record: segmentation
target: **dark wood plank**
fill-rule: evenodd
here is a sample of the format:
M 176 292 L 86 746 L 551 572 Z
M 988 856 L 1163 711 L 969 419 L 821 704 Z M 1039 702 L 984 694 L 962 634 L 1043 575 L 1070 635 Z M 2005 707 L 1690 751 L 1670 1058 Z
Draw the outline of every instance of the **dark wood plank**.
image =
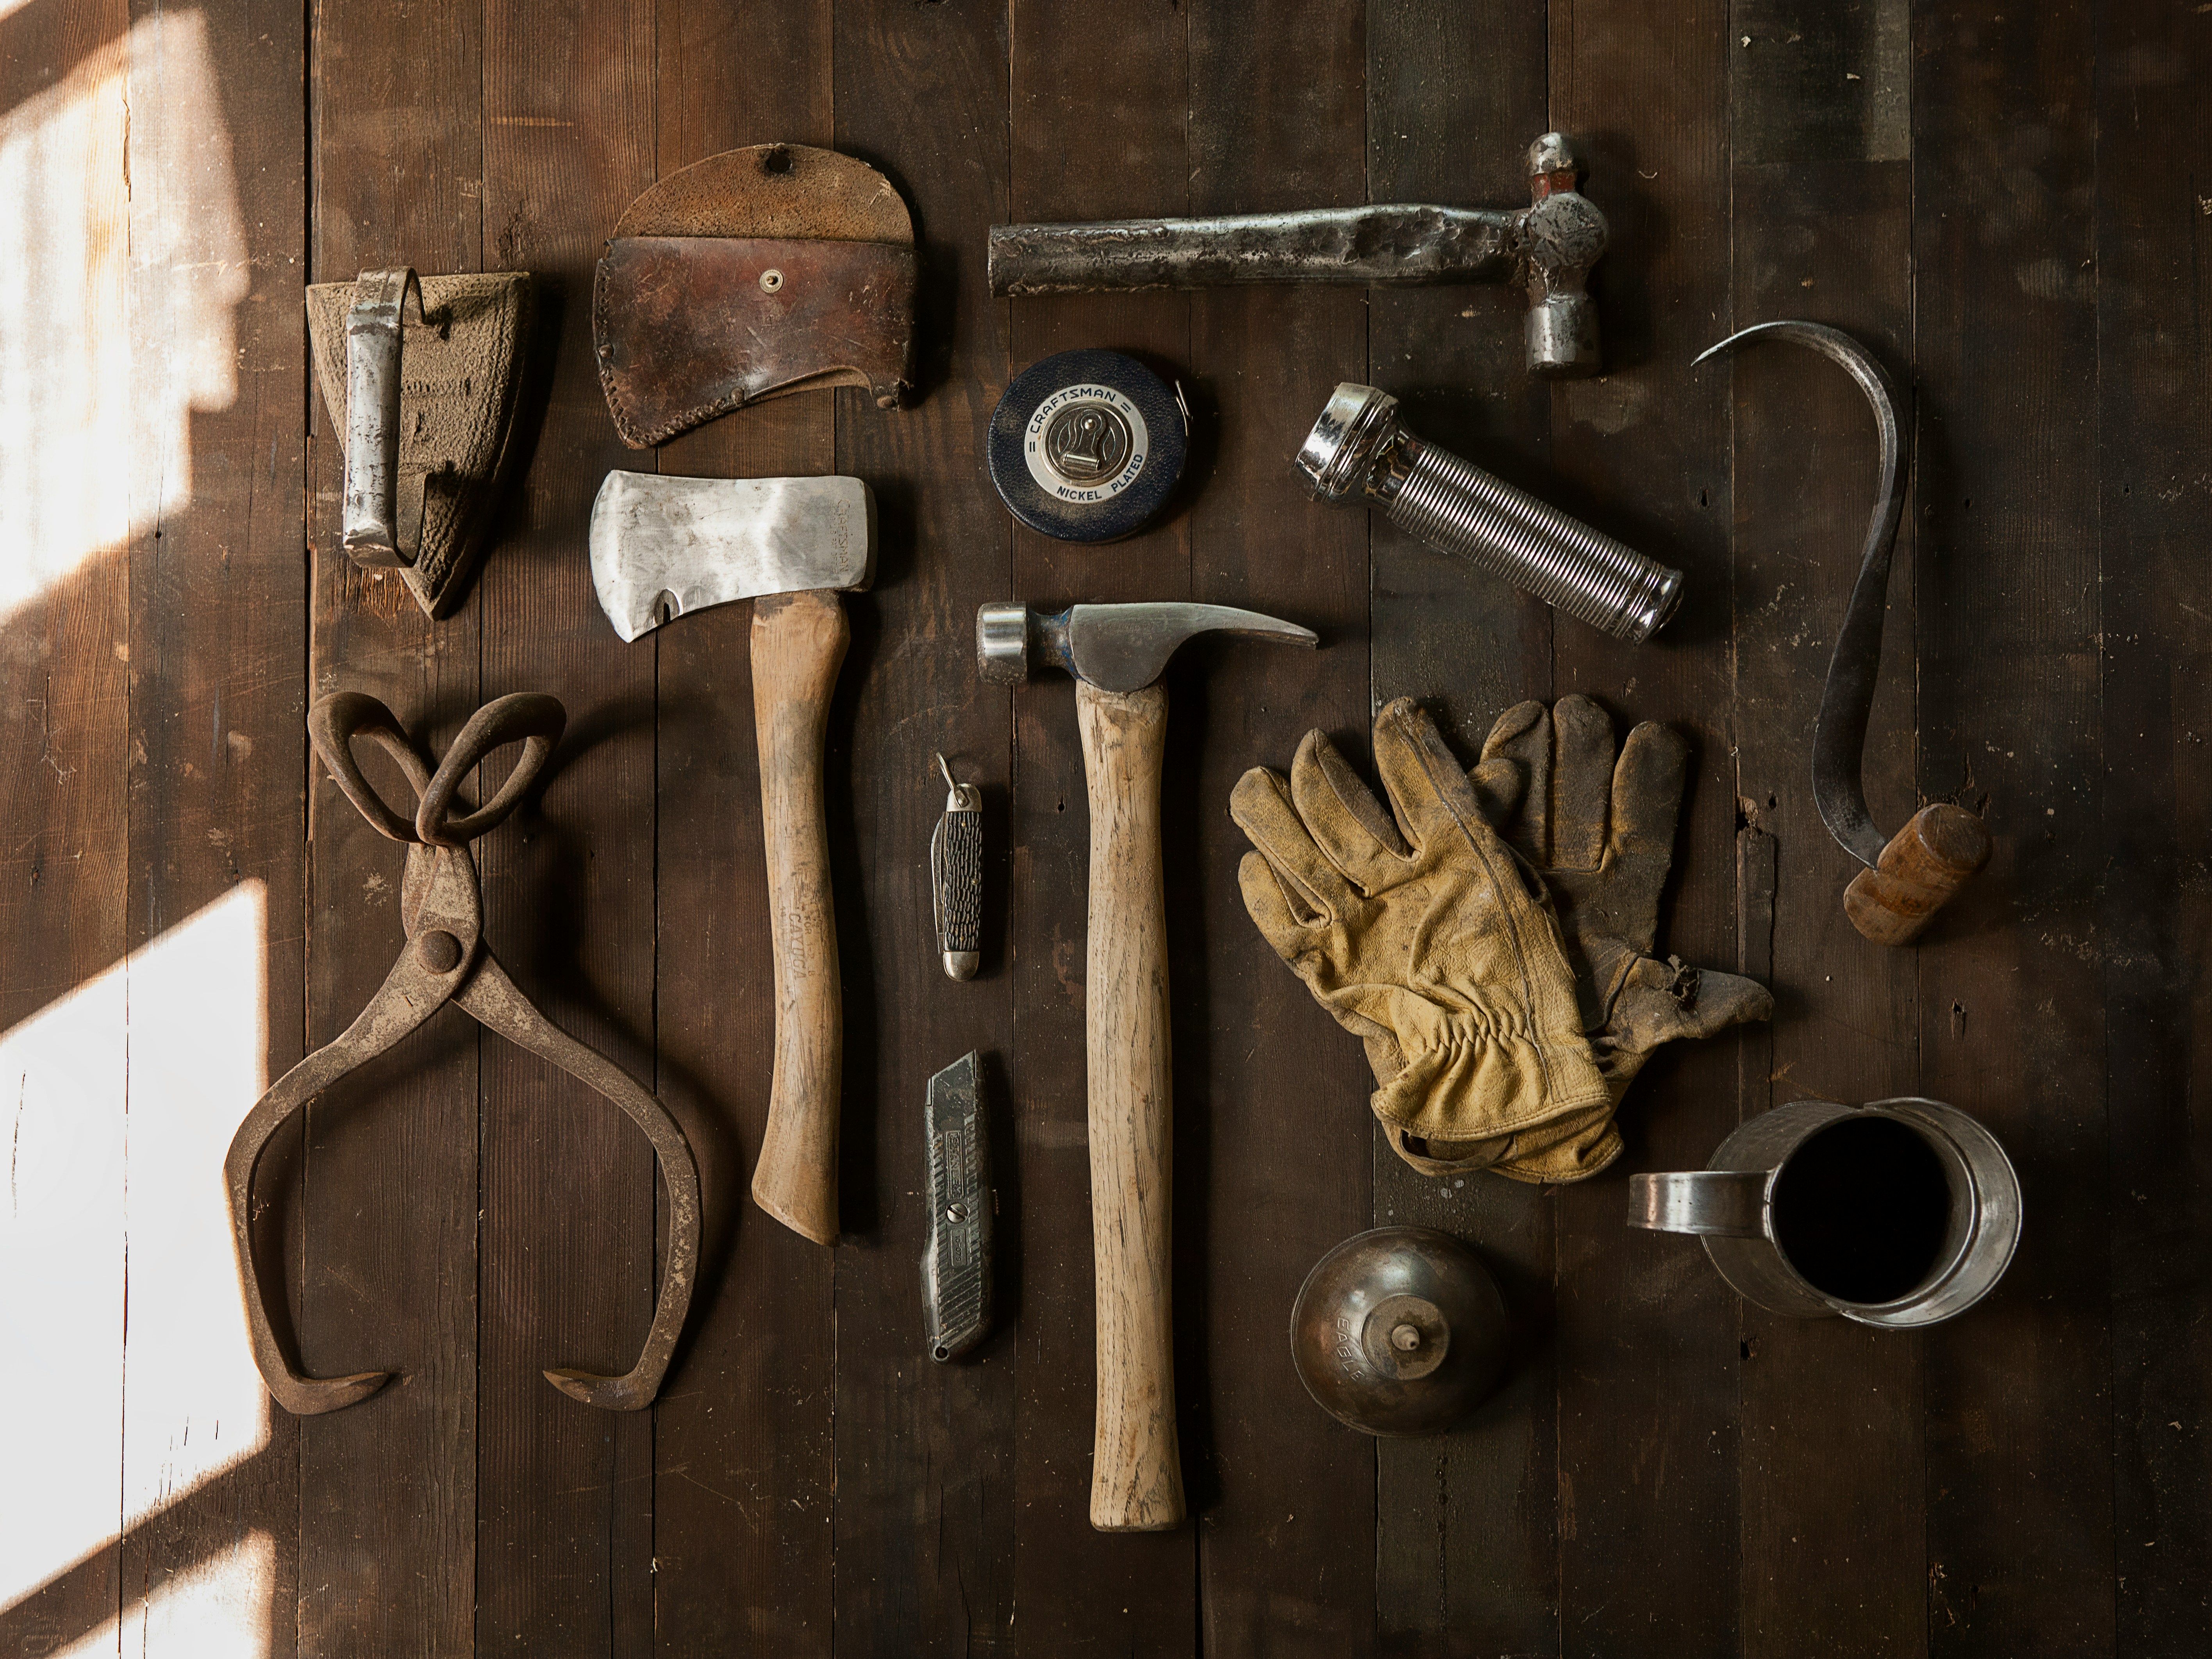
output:
M 1006 309 L 988 298 L 981 262 L 988 227 L 1008 217 L 1006 12 L 986 6 L 872 0 L 837 9 L 837 147 L 885 167 L 907 196 L 922 245 L 921 402 L 896 414 L 879 411 L 859 392 L 839 392 L 838 469 L 866 477 L 878 490 L 884 537 L 874 592 L 852 605 L 855 631 L 832 738 L 845 757 L 836 772 L 849 816 L 840 915 L 849 1030 L 846 1184 L 849 1238 L 838 1252 L 836 1641 L 841 1651 L 983 1653 L 1018 1651 L 1030 1637 L 1016 1599 L 1016 1424 L 1019 1301 L 1012 1296 L 1029 1218 L 1009 1153 L 1013 1143 L 1004 1087 L 1014 1051 L 1013 985 L 1004 928 L 1012 733 L 1002 695 L 977 680 L 972 647 L 976 608 L 1013 592 L 1011 521 L 989 483 L 982 453 L 985 420 L 1007 377 Z M 977 1350 L 944 1365 L 927 1358 L 917 1273 L 927 1230 L 923 1103 L 927 1078 L 972 1048 L 981 1051 L 997 1125 L 1000 1328 Z M 933 750 L 985 792 L 990 933 L 978 979 L 955 984 L 939 966 L 928 881 L 928 845 L 946 796 Z
M 1775 867 L 1771 923 L 1744 947 L 1763 949 L 1780 1009 L 1772 1027 L 1745 1037 L 1763 1063 L 1741 1084 L 1744 1116 L 1803 1097 L 1863 1101 L 1911 1091 L 1918 1067 L 1914 954 L 1867 943 L 1844 916 L 1841 894 L 1859 864 L 1827 834 L 1811 797 L 1808 744 L 1877 482 L 1874 415 L 1850 378 L 1796 346 L 1766 344 L 1705 372 L 1733 375 L 1733 608 L 1738 815 Z M 1752 1654 L 1920 1653 L 1926 1639 L 1918 1344 L 1840 1320 L 1794 1320 L 1744 1303 L 1741 1331 L 1742 1644 Z M 1802 15 L 1798 9 L 1741 3 L 1733 15 L 1729 118 L 1735 326 L 1795 315 L 1830 322 L 1858 337 L 1910 388 L 1911 176 L 1905 159 L 1904 7 L 1897 5 Z M 1864 777 L 1878 822 L 1900 826 L 1918 804 L 1913 794 L 1911 528 L 1906 522 L 1890 588 L 1879 713 L 1867 739 Z
M 134 288 L 133 377 L 149 402 L 173 402 L 178 451 L 142 454 L 134 484 L 129 636 L 131 732 L 128 908 L 132 925 L 131 1131 L 133 1231 L 220 1226 L 223 1210 L 197 1171 L 213 1165 L 262 1085 L 300 1058 L 305 1018 L 303 702 L 307 611 L 300 547 L 305 495 L 305 363 L 301 329 L 306 165 L 301 10 L 220 0 L 184 17 L 143 7 L 133 36 L 131 82 L 168 90 L 130 130 L 131 246 L 160 252 L 139 266 Z M 228 1323 L 189 1311 L 233 1294 L 216 1261 L 174 1246 L 135 1251 L 125 1419 L 126 1507 L 152 1510 L 125 1540 L 125 1645 L 155 1656 L 261 1637 L 280 1653 L 296 1644 L 301 1445 L 296 1424 L 267 1400 Z M 179 1613 L 163 1607 L 167 1586 L 222 1583 L 235 1600 Z M 228 350 L 228 372 L 185 394 L 185 378 Z M 164 501 L 188 477 L 189 501 Z
M 334 1656 L 368 1648 L 454 1656 L 472 1651 L 477 1573 L 479 1152 L 477 1030 L 467 1017 L 451 1011 L 309 1109 L 301 1355 L 316 1375 L 389 1368 L 398 1376 L 367 1403 L 302 1424 L 301 1651 Z M 396 262 L 438 274 L 482 268 L 481 29 L 473 13 L 435 31 L 356 9 L 332 9 L 315 18 L 311 110 L 310 280 L 339 282 Z M 396 574 L 363 572 L 338 547 L 343 439 L 312 379 L 307 398 L 313 611 L 310 696 L 350 689 L 380 697 L 432 754 L 450 739 L 478 699 L 482 584 L 446 622 L 428 623 Z M 404 854 L 365 823 L 314 762 L 302 757 L 309 798 L 308 1036 L 319 1046 L 343 1030 L 380 986 L 404 938 L 397 908 Z M 405 787 L 388 769 L 375 774 L 398 799 Z
M 1071 687 L 1055 671 L 1012 692 L 1012 897 L 1014 1021 L 1024 1036 L 1013 1071 L 1023 1229 L 1016 1481 L 1019 1512 L 1015 1597 L 1024 1647 L 1054 1653 L 1190 1651 L 1197 1643 L 1194 1534 L 1188 1526 L 1159 1534 L 1099 1535 L 1088 1527 L 1095 1354 L 1084 1025 L 1089 814 Z M 1020 10 L 1009 44 L 1012 221 L 1044 222 L 1182 212 L 1188 203 L 1185 19 L 1179 7 L 1151 0 L 1115 18 L 1110 52 L 1098 49 L 1095 12 L 1062 0 Z M 1178 599 L 1191 592 L 1189 525 L 1177 515 L 1108 550 L 1054 542 L 1014 527 L 1012 597 L 1052 610 L 1073 601 Z M 1095 345 L 1130 350 L 1172 373 L 1188 368 L 1190 306 L 1184 295 L 1139 295 L 1019 300 L 1010 304 L 1010 373 L 1057 351 Z M 1171 703 L 1194 709 L 1195 671 L 1178 664 L 1168 674 Z M 1186 1484 L 1193 1484 L 1190 1398 L 1179 1384 Z M 1171 974 L 1188 935 L 1170 923 Z
M 611 226 L 654 175 L 654 9 L 648 0 L 591 0 L 564 10 L 557 27 L 527 5 L 494 3 L 484 13 L 484 261 L 538 274 L 558 327 L 549 408 L 510 533 L 479 580 L 485 628 L 483 692 L 549 691 L 568 705 L 569 730 L 542 796 L 478 844 L 489 937 L 520 988 L 562 1027 L 642 1079 L 653 1079 L 654 643 L 621 644 L 593 597 L 584 543 L 590 504 L 605 471 L 631 462 L 613 429 L 594 372 L 589 301 L 592 268 Z M 483 1339 L 480 1363 L 478 1647 L 489 1651 L 568 1655 L 641 1652 L 652 1642 L 651 1419 L 599 1412 L 560 1395 L 539 1374 L 549 1364 L 617 1372 L 632 1363 L 653 1312 L 658 1214 L 653 1155 L 643 1138 L 612 1105 L 489 1034 L 483 1040 Z
M 753 732 L 749 605 L 699 611 L 653 636 L 657 709 L 656 1024 L 662 1093 L 685 1123 L 701 1167 L 709 1241 L 688 1334 L 655 1414 L 653 1507 L 656 1639 L 663 1650 L 821 1654 L 829 1651 L 836 1353 L 831 1254 L 776 1223 L 751 1203 L 747 1184 L 765 1121 L 774 1035 L 766 877 Z M 830 3 L 791 6 L 735 20 L 726 8 L 665 0 L 657 22 L 659 176 L 727 149 L 777 140 L 826 145 L 832 140 Z M 810 475 L 834 471 L 833 397 L 815 392 L 773 401 L 615 464 L 632 470 L 726 477 Z M 847 909 L 859 896 L 841 888 L 836 902 Z M 858 1030 L 847 1006 L 848 1047 Z
M 1541 1189 L 1496 1176 L 1431 1178 L 1413 1170 L 1371 1129 L 1374 1224 L 1433 1225 L 1468 1239 L 1499 1278 L 1518 1334 L 1514 1359 L 1497 1395 L 1467 1423 L 1444 1437 L 1377 1441 L 1376 1607 L 1380 1631 L 1395 1651 L 1549 1652 L 1559 1647 L 1555 1382 L 1552 1346 L 1554 1200 Z M 1536 9 L 1510 5 L 1444 9 L 1391 2 L 1369 7 L 1369 193 L 1373 199 L 1507 206 L 1527 199 L 1526 148 L 1547 127 L 1544 18 Z M 1419 698 L 1472 761 L 1497 714 L 1521 699 L 1551 695 L 1549 608 L 1419 544 L 1371 514 L 1373 707 L 1404 694 Z M 1403 418 L 1413 431 L 1495 471 L 1542 462 L 1548 450 L 1552 397 L 1523 368 L 1524 296 L 1516 288 L 1377 290 L 1370 296 L 1370 380 L 1401 398 Z M 1607 202 L 1603 179 L 1593 182 L 1593 200 Z
M 1210 466 L 1188 518 L 1196 598 L 1284 617 L 1322 635 L 1318 653 L 1239 641 L 1185 647 L 1200 672 L 1170 707 L 1170 914 L 1203 919 L 1171 966 L 1176 1007 L 1179 1391 L 1200 1413 L 1184 1453 L 1200 1514 L 1200 1603 L 1205 1651 L 1220 1655 L 1342 1654 L 1367 1647 L 1373 1628 L 1375 1462 L 1370 1443 L 1319 1411 L 1287 1358 L 1288 1312 L 1304 1274 L 1328 1248 L 1363 1229 L 1369 1204 L 1363 1060 L 1256 933 L 1244 910 L 1235 872 L 1248 843 L 1224 811 L 1236 778 L 1254 763 L 1285 768 L 1309 727 L 1358 734 L 1367 706 L 1367 584 L 1364 515 L 1315 506 L 1289 462 L 1330 385 L 1364 374 L 1366 309 L 1357 290 L 1264 288 L 1200 293 L 1192 302 L 1190 361 L 1196 405 L 1206 411 Z M 1363 198 L 1363 155 L 1340 136 L 1360 130 L 1364 105 L 1364 5 L 1358 0 L 1311 0 L 1295 7 L 1201 6 L 1188 16 L 1192 212 L 1242 212 L 1356 203 Z
M 2201 568 L 2202 493 L 2176 483 L 2200 475 L 2207 420 L 2206 179 L 2212 177 L 2212 145 L 2202 94 L 2211 52 L 2200 20 L 2138 4 L 2107 7 L 2097 51 L 2100 610 L 2106 647 L 2102 659 L 2102 983 L 2111 1179 L 2116 1651 L 2182 1654 L 2212 1648 L 2212 1474 L 2201 1434 L 2212 1377 L 2205 1334 L 2206 1199 L 2212 1178 L 2202 1125 L 2206 1045 L 2201 950 L 2209 920 L 2197 872 L 2212 817 L 2201 753 L 2208 725 L 2203 617 L 2212 611 Z
M 1718 375 L 1692 375 L 1688 362 L 1710 341 L 1729 281 L 1726 152 L 1717 140 L 1726 111 L 1729 51 L 1712 11 L 1690 3 L 1656 7 L 1586 3 L 1553 9 L 1549 29 L 1553 124 L 1584 138 L 1613 237 L 1596 282 L 1608 373 L 1558 391 L 1549 476 L 1528 483 L 1598 527 L 1686 572 L 1686 599 L 1660 641 L 1629 647 L 1565 620 L 1554 627 L 1554 690 L 1596 696 L 1622 724 L 1664 720 L 1692 740 L 1691 776 L 1659 944 L 1691 963 L 1724 966 L 1736 958 L 1735 782 L 1729 718 L 1726 391 Z M 1735 1300 L 1691 1243 L 1626 1229 L 1623 1177 L 1631 1170 L 1699 1168 L 1735 1121 L 1734 1044 L 1690 1044 L 1655 1059 L 1627 1094 L 1620 1115 L 1628 1149 L 1612 1176 L 1561 1190 L 1558 1202 L 1561 1634 L 1566 1654 L 1720 1652 L 1737 1645 L 1736 1389 L 1739 1355 Z
M 1978 1115 L 2002 1141 L 2022 1179 L 2025 1231 L 2006 1281 L 1969 1317 L 1929 1333 L 1923 1347 L 1930 1650 L 1940 1654 L 2112 1653 L 2115 1644 L 2105 1032 L 2098 939 L 2099 890 L 2111 854 L 2102 842 L 2098 591 L 2094 255 L 2094 9 L 2063 6 L 1916 9 L 1913 113 L 1916 292 L 1921 373 L 1918 492 L 1919 573 L 1921 792 L 1935 798 L 1970 783 L 1987 797 L 1996 848 L 1989 866 L 1946 911 L 1919 946 L 1923 1091 Z
M 129 188 L 121 173 L 130 15 L 119 0 L 34 0 L 0 19 L 0 130 L 17 162 L 0 204 L 11 235 L 8 355 L 21 367 L 0 385 L 0 403 L 16 431 L 0 514 L 9 547 L 0 672 L 0 810 L 9 827 L 0 889 L 0 1049 L 11 1076 L 9 1200 L 0 1244 L 5 1319 L 16 1364 L 0 1391 L 0 1406 L 18 1427 L 0 1451 L 0 1487 L 45 1502 L 11 1501 L 1 1526 L 0 1651 L 13 1656 L 53 1653 L 112 1626 L 122 1603 L 126 1291 L 127 1005 L 114 973 L 131 939 L 126 797 L 130 784 L 130 502 L 99 477 L 103 444 L 127 441 L 127 425 L 99 404 L 98 360 L 127 325 Z M 106 974 L 109 994 L 80 990 Z

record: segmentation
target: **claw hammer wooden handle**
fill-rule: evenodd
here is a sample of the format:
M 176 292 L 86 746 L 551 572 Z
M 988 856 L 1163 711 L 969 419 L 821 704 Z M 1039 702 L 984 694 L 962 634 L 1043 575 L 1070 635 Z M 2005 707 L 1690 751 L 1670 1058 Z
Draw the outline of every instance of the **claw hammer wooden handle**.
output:
M 1076 696 L 1091 822 L 1085 992 L 1089 1146 L 1093 1205 L 1097 1341 L 1097 1398 L 1090 1521 L 1100 1531 L 1145 1531 L 1170 1528 L 1185 1516 L 1174 1401 L 1170 1286 L 1171 1117 L 1167 951 L 1160 832 L 1161 769 L 1168 696 L 1158 684 L 1128 694 L 1102 691 L 1079 678 Z
M 769 1118 L 750 1188 L 757 1204 L 809 1240 L 831 1244 L 838 1232 L 837 1170 L 842 1068 L 842 1006 L 823 800 L 823 767 L 828 708 L 849 638 L 849 626 L 835 592 L 802 591 L 755 600 L 751 659 L 774 963 L 775 1019 L 773 1079 Z

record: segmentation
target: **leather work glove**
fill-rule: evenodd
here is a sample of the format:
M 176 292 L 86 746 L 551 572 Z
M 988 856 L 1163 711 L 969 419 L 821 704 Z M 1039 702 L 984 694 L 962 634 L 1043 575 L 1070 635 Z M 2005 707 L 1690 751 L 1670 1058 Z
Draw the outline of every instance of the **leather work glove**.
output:
M 1265 768 L 1247 771 L 1232 792 L 1231 815 L 1255 844 L 1238 872 L 1246 906 L 1262 934 L 1340 1024 L 1362 1038 L 1378 1086 L 1370 1103 L 1403 1154 L 1406 1136 L 1446 1138 L 1457 1152 L 1455 1167 L 1527 1164 L 1605 1125 L 1613 1100 L 1583 1035 L 1573 978 L 1550 896 L 1491 824 L 1509 801 L 1483 799 L 1486 789 L 1516 786 L 1510 761 L 1468 775 L 1447 750 L 1429 716 L 1407 698 L 1382 708 L 1374 726 L 1375 762 L 1395 813 L 1395 823 L 1320 731 L 1310 732 L 1298 749 L 1288 783 Z
M 1482 747 L 1480 772 L 1510 761 L 1521 787 L 1493 785 L 1495 799 L 1518 798 L 1513 810 L 1495 820 L 1508 839 L 1540 872 L 1555 897 L 1576 981 L 1583 1028 L 1615 1105 L 1653 1051 L 1666 1042 L 1708 1036 L 1734 1024 L 1772 1016 L 1771 992 L 1753 980 L 1655 957 L 1659 901 L 1669 870 L 1690 749 L 1681 734 L 1655 721 L 1638 725 L 1615 755 L 1612 720 L 1594 700 L 1571 695 L 1548 708 L 1537 701 L 1521 703 L 1500 716 Z M 1609 1121 L 1601 1138 L 1580 1154 L 1601 1168 L 1620 1148 Z M 1555 1170 L 1531 1171 L 1531 1179 L 1571 1179 Z M 1448 1149 L 1431 1144 L 1431 1157 L 1455 1163 Z

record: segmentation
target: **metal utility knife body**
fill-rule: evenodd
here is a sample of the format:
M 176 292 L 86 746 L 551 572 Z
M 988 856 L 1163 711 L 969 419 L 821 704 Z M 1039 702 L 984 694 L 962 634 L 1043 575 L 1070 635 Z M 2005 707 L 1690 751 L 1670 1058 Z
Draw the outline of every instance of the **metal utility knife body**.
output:
M 930 1079 L 926 1107 L 930 1226 L 921 1268 L 930 1356 L 939 1362 L 949 1360 L 975 1345 L 988 1330 L 991 1316 L 991 1250 L 993 1199 L 988 1178 L 987 1124 L 981 1103 L 979 1056 L 973 1051 Z
M 935 757 L 950 790 L 944 812 L 932 836 L 931 853 L 933 906 L 944 970 L 957 981 L 973 978 L 980 964 L 982 836 L 980 790 L 956 781 L 942 753 Z

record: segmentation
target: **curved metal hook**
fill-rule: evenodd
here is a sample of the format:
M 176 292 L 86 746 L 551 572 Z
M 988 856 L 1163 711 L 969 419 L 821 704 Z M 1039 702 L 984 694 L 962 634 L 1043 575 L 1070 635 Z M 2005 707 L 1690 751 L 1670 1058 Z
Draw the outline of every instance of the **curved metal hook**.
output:
M 1874 407 L 1881 449 L 1878 492 L 1862 553 L 1860 569 L 1832 656 L 1814 729 L 1812 765 L 1814 800 L 1823 821 L 1838 843 L 1869 867 L 1877 865 L 1887 843 L 1866 806 L 1862 774 L 1862 755 L 1878 676 L 1887 579 L 1905 499 L 1901 418 L 1893 386 L 1878 362 L 1856 339 L 1829 325 L 1790 319 L 1747 327 L 1711 347 L 1695 360 L 1698 364 L 1748 341 L 1772 337 L 1809 346 L 1847 369 Z

